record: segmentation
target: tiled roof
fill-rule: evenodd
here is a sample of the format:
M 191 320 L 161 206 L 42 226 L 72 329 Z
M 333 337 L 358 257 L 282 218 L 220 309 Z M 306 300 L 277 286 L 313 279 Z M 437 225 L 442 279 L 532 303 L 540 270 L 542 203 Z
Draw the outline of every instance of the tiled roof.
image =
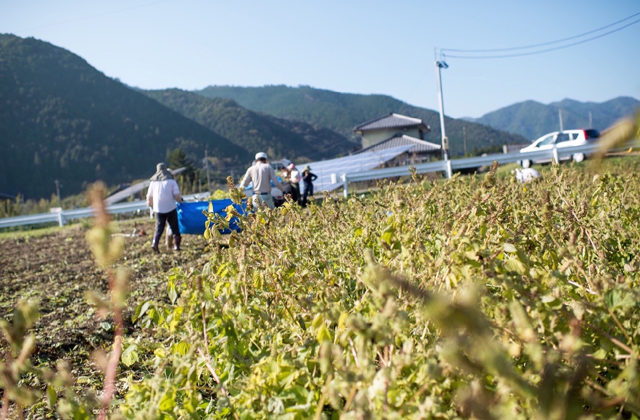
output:
M 408 117 L 400 114 L 389 113 L 388 115 L 371 120 L 354 127 L 354 132 L 395 128 L 400 128 L 419 127 L 428 132 L 429 128 L 421 119 Z
M 440 145 L 422 140 L 409 136 L 401 134 L 396 134 L 390 138 L 381 142 L 360 150 L 356 154 L 371 152 L 376 152 L 382 150 L 404 146 L 413 146 L 408 151 L 408 153 L 424 153 L 433 152 L 441 149 Z

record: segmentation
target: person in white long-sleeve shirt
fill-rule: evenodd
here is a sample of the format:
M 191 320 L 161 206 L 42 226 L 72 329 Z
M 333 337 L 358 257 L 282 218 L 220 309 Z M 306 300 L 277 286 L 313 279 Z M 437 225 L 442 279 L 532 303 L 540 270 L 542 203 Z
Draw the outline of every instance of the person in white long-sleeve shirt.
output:
M 169 224 L 174 240 L 174 250 L 180 251 L 181 238 L 179 228 L 176 202 L 182 201 L 178 185 L 164 163 L 157 164 L 157 171 L 151 179 L 147 195 L 147 202 L 149 206 L 153 208 L 156 220 L 156 226 L 152 246 L 153 252 L 159 253 L 158 245 L 166 224 Z
M 253 204 L 254 208 L 259 208 L 260 202 L 264 202 L 271 210 L 275 207 L 271 193 L 271 181 L 273 181 L 274 185 L 282 191 L 284 191 L 284 188 L 279 181 L 273 168 L 267 162 L 267 155 L 262 152 L 255 154 L 256 163 L 248 169 L 241 184 L 245 188 L 253 181 Z

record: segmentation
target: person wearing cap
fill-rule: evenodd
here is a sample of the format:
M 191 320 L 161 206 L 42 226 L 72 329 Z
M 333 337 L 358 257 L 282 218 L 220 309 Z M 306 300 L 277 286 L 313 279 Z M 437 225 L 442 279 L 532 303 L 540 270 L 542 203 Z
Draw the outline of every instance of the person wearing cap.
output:
M 288 167 L 289 173 L 289 179 L 292 189 L 291 193 L 293 201 L 300 204 L 300 187 L 301 175 L 294 163 L 290 163 Z
M 147 195 L 147 204 L 152 207 L 155 215 L 156 223 L 155 232 L 152 244 L 152 248 L 155 253 L 159 253 L 158 245 L 166 224 L 169 224 L 174 240 L 174 250 L 180 251 L 181 237 L 179 228 L 176 202 L 182 201 L 178 185 L 164 163 L 157 164 L 157 171 L 150 180 L 150 183 Z
M 312 198 L 314 193 L 313 188 L 313 182 L 317 179 L 316 175 L 310 172 L 311 168 L 307 165 L 303 170 L 302 179 L 304 183 L 304 191 L 302 201 L 302 207 L 306 207 L 307 203 L 307 199 L 310 195 Z
M 271 193 L 271 182 L 283 192 L 285 187 L 279 181 L 273 168 L 267 162 L 267 154 L 260 152 L 255 155 L 256 163 L 248 169 L 241 184 L 245 188 L 253 181 L 253 204 L 255 208 L 259 208 L 261 202 L 265 203 L 271 210 L 275 207 Z

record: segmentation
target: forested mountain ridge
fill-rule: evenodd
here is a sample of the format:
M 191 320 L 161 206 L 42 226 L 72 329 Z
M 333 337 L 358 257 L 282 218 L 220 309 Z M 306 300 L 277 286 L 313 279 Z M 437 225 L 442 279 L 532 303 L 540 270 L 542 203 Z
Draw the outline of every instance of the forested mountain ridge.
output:
M 632 113 L 640 104 L 638 100 L 631 97 L 618 97 L 601 103 L 576 101 L 571 99 L 566 99 L 546 105 L 532 100 L 521 102 L 490 112 L 479 118 L 467 120 L 491 126 L 497 129 L 519 134 L 533 141 L 543 135 L 560 129 L 559 111 L 562 111 L 563 129 L 573 129 L 590 128 L 590 122 L 589 113 L 591 113 L 591 120 L 593 128 L 603 130 L 612 125 L 615 121 Z
M 241 106 L 251 110 L 272 115 L 281 118 L 304 121 L 308 123 L 329 128 L 358 143 L 358 138 L 353 132 L 353 127 L 359 124 L 392 112 L 423 119 L 425 123 L 431 127 L 431 132 L 425 135 L 425 140 L 440 144 L 440 129 L 439 114 L 434 111 L 409 105 L 392 97 L 384 95 L 367 95 L 342 93 L 303 86 L 299 87 L 277 86 L 251 87 L 210 86 L 195 92 L 203 96 L 233 99 Z M 529 143 L 523 137 L 471 122 L 446 117 L 445 122 L 447 135 L 450 140 L 452 155 L 462 155 L 464 151 L 463 138 L 463 126 L 466 130 L 467 146 L 468 152 L 498 147 L 504 144 L 516 144 Z
M 347 153 L 353 149 L 354 144 L 341 135 L 330 129 L 318 127 L 302 122 L 282 119 L 248 110 L 230 99 L 214 98 L 207 98 L 192 92 L 176 89 L 140 91 L 144 94 L 221 135 L 252 153 L 264 151 L 272 158 L 287 158 L 300 162 L 330 158 Z
M 20 193 L 28 197 L 49 196 L 55 189 L 53 180 L 58 178 L 64 186 L 63 194 L 80 193 L 87 183 L 100 179 L 112 185 L 150 176 L 154 173 L 156 163 L 164 160 L 171 149 L 180 148 L 194 159 L 202 157 L 206 147 L 211 156 L 217 157 L 216 168 L 221 169 L 228 165 L 251 161 L 247 151 L 201 125 L 112 79 L 92 67 L 82 58 L 66 50 L 33 38 L 24 38 L 0 33 L 0 151 L 0 191 L 12 194 Z

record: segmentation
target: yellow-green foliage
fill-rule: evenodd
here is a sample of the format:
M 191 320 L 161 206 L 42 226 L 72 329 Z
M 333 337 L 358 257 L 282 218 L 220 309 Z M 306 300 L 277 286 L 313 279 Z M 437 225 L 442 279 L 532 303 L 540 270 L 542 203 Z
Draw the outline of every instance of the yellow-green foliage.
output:
M 158 328 L 158 340 L 135 343 L 135 360 L 149 372 L 143 379 L 133 378 L 120 412 L 127 418 L 274 418 L 297 419 L 423 418 L 568 419 L 640 415 L 638 276 L 640 244 L 640 180 L 635 166 L 620 167 L 616 173 L 595 175 L 581 165 L 579 169 L 554 167 L 539 182 L 521 185 L 513 179 L 495 179 L 494 171 L 486 175 L 435 183 L 414 177 L 410 185 L 388 186 L 369 198 L 352 197 L 344 203 L 327 196 L 322 204 L 303 210 L 291 203 L 273 211 L 263 209 L 239 220 L 244 232 L 230 235 L 228 250 L 213 246 L 220 237 L 211 233 L 211 261 L 196 272 L 173 271 L 167 289 L 169 299 L 144 302 L 133 316 L 138 326 Z M 229 221 L 212 218 L 212 233 Z

